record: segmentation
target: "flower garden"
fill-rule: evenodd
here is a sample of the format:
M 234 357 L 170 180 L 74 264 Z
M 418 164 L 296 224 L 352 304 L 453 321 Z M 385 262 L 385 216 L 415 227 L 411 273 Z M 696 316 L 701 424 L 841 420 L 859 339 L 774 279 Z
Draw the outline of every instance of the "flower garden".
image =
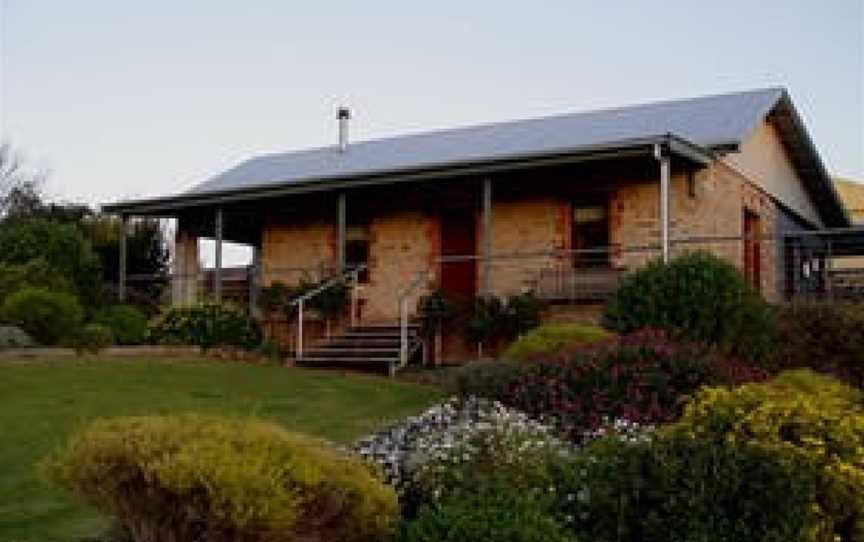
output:
M 43 476 L 114 517 L 118 528 L 102 540 L 163 541 L 355 541 L 359 542 L 486 541 L 765 541 L 840 542 L 864 540 L 864 394 L 861 389 L 864 349 L 863 308 L 851 305 L 772 307 L 762 301 L 730 266 L 701 253 L 650 266 L 629 277 L 606 308 L 603 330 L 575 326 L 530 330 L 498 360 L 477 361 L 435 374 L 448 399 L 340 447 L 262 420 L 190 415 L 134 416 L 99 421 L 82 430 L 40 463 Z M 163 334 L 180 333 L 191 320 L 161 320 Z

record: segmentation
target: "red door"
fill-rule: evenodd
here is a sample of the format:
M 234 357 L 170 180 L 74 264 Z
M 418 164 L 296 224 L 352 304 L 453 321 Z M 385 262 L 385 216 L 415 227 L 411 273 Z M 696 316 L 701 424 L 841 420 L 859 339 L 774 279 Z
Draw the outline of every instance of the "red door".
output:
M 761 228 L 760 216 L 745 208 L 743 220 L 744 252 L 744 266 L 746 278 L 757 292 L 761 291 L 761 248 L 760 244 Z
M 474 214 L 468 210 L 458 212 L 450 211 L 442 213 L 440 220 L 441 236 L 441 254 L 442 260 L 440 285 L 443 292 L 449 297 L 463 300 L 473 298 L 476 291 L 476 277 L 477 261 L 473 258 L 460 259 L 456 261 L 448 261 L 448 258 L 472 256 L 476 256 L 476 226 Z

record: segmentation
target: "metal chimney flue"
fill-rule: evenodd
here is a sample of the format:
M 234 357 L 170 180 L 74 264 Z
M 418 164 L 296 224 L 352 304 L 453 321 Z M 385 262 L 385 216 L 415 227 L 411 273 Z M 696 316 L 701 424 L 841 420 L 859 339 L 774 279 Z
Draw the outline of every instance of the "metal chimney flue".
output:
M 349 137 L 349 123 L 351 116 L 351 112 L 349 108 L 345 107 L 339 107 L 337 112 L 339 145 L 339 151 L 344 152 L 347 150 Z

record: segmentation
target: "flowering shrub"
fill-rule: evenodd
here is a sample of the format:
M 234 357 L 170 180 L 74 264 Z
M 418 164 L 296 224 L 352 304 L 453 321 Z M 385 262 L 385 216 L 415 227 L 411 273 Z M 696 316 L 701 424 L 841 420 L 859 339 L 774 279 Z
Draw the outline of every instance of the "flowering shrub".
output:
M 586 434 L 600 427 L 605 419 L 621 418 L 642 424 L 664 423 L 675 419 L 681 414 L 684 401 L 701 386 L 707 384 L 732 384 L 744 381 L 765 379 L 765 372 L 713 354 L 698 346 L 673 342 L 662 332 L 645 330 L 619 339 L 614 345 L 589 350 L 580 346 L 574 351 L 564 351 L 555 359 L 529 364 L 518 380 L 492 394 L 494 398 L 556 426 L 565 434 L 578 441 Z
M 432 442 L 416 456 L 410 481 L 415 499 L 426 504 L 462 495 L 469 495 L 493 481 L 503 484 L 517 491 L 538 494 L 555 493 L 554 466 L 576 453 L 575 448 L 554 436 L 552 428 L 527 420 L 524 415 L 501 411 L 472 425 L 450 432 L 443 440 Z
M 819 375 L 808 370 L 797 370 L 783 373 L 769 382 L 747 385 L 732 389 L 720 388 L 704 388 L 688 406 L 679 425 L 699 438 L 718 441 L 723 444 L 753 443 L 790 462 L 803 462 L 818 474 L 817 497 L 812 504 L 821 520 L 820 532 L 825 536 L 819 540 L 864 540 L 864 394 L 829 377 Z
M 259 324 L 242 310 L 231 305 L 208 302 L 192 306 L 171 308 L 160 315 L 149 325 L 148 333 L 151 341 L 161 344 L 173 344 L 196 345 L 205 350 L 219 346 L 228 346 L 251 349 L 260 344 L 262 336 Z
M 574 445 L 558 438 L 553 428 L 530 418 L 523 413 L 486 399 L 468 398 L 463 400 L 451 399 L 401 423 L 358 441 L 353 448 L 356 453 L 380 466 L 388 483 L 396 488 L 404 508 L 409 515 L 423 505 L 437 505 L 447 500 L 476 493 L 492 483 L 541 498 L 552 497 L 558 492 L 558 480 L 578 450 Z M 635 442 L 649 441 L 655 428 L 623 420 L 605 420 L 595 432 L 579 436 L 582 441 L 603 437 Z
M 505 407 L 501 404 L 484 399 L 468 398 L 463 400 L 453 399 L 432 407 L 419 415 L 410 417 L 400 423 L 357 441 L 352 448 L 354 452 L 380 466 L 388 483 L 396 488 L 397 492 L 407 505 L 416 498 L 417 482 L 420 473 L 429 470 L 424 465 L 439 461 L 452 451 L 472 441 L 476 435 L 486 432 L 510 431 L 519 437 L 512 437 L 517 440 L 529 435 L 543 441 L 539 448 L 550 449 L 565 445 L 553 436 L 551 428 L 532 419 L 523 413 Z M 434 482 L 427 482 L 428 493 L 435 493 Z M 496 458 L 491 463 L 499 463 L 502 458 Z

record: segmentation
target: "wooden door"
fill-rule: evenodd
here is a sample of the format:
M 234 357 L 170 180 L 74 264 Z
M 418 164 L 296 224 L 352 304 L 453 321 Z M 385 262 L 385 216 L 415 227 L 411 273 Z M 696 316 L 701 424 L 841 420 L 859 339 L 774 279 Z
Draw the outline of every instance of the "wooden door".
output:
M 472 258 L 458 261 L 447 261 L 448 257 L 455 257 L 476 256 L 476 223 L 474 213 L 468 209 L 463 211 L 447 211 L 442 213 L 440 218 L 441 252 L 442 261 L 441 266 L 440 286 L 444 294 L 454 299 L 468 300 L 475 295 L 477 278 L 476 274 L 477 266 L 477 260 Z
M 743 226 L 744 248 L 744 264 L 745 276 L 749 282 L 758 293 L 761 289 L 761 247 L 760 243 L 761 229 L 761 223 L 759 215 L 749 210 L 744 209 Z

